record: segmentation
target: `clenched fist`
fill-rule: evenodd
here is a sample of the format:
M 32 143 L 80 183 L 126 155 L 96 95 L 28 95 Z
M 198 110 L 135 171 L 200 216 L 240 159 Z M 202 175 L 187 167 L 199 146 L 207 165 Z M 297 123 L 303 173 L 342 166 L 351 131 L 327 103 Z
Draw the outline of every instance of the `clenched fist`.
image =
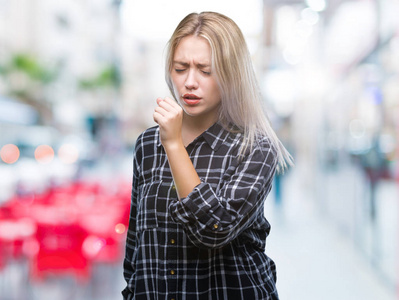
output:
M 165 99 L 157 98 L 157 103 L 158 105 L 155 109 L 153 116 L 154 121 L 159 125 L 160 129 L 160 134 L 161 142 L 164 147 L 167 146 L 182 142 L 182 130 L 183 110 L 172 98 L 166 97 Z

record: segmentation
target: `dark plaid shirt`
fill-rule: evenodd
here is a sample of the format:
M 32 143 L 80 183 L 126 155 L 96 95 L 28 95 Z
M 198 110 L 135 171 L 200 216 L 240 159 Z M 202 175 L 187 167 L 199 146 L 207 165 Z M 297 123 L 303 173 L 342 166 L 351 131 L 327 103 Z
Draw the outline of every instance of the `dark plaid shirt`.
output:
M 242 134 L 229 132 L 216 123 L 190 144 L 186 149 L 201 180 L 200 184 L 185 198 L 178 200 L 166 154 L 160 141 L 158 127 L 149 128 L 138 138 L 135 149 L 131 211 L 124 264 L 124 274 L 127 286 L 122 293 L 125 299 L 148 299 L 183 300 L 199 299 L 226 300 L 243 299 L 247 300 L 270 299 L 278 299 L 275 283 L 276 279 L 275 263 L 265 254 L 265 241 L 271 227 L 264 216 L 264 200 L 270 190 L 277 162 L 276 155 L 267 138 L 258 139 L 256 146 L 243 157 L 238 157 Z

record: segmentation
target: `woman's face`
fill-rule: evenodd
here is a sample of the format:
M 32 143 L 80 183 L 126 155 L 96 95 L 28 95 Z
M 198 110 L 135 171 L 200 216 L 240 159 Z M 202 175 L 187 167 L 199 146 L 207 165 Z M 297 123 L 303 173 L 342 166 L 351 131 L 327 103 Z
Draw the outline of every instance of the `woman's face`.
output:
M 211 49 L 207 40 L 201 37 L 189 36 L 182 39 L 178 45 L 174 54 L 171 73 L 171 77 L 178 100 L 184 111 L 188 115 L 192 117 L 198 117 L 210 119 L 214 122 L 218 116 L 218 109 L 220 105 L 221 99 L 219 88 L 215 76 L 211 67 Z

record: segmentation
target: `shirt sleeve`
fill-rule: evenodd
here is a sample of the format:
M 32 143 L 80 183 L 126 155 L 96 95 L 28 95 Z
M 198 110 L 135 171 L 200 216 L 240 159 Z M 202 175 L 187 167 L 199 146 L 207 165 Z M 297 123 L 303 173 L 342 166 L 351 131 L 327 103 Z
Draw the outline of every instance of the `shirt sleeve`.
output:
M 265 138 L 256 145 L 249 154 L 243 157 L 233 173 L 226 181 L 221 189 L 216 192 L 207 182 L 201 182 L 187 197 L 172 203 L 169 207 L 170 213 L 174 221 L 182 225 L 189 238 L 197 247 L 216 248 L 220 248 L 234 240 L 237 236 L 251 225 L 260 209 L 263 209 L 263 202 L 270 190 L 277 163 L 277 158 L 276 153 L 270 145 L 269 141 Z
M 136 224 L 137 206 L 138 188 L 139 176 L 140 172 L 139 161 L 141 161 L 142 153 L 142 145 L 140 137 L 139 137 L 136 143 L 135 152 L 133 162 L 133 176 L 132 185 L 131 202 L 129 224 L 126 241 L 125 255 L 124 259 L 123 268 L 123 272 L 127 285 L 123 291 L 122 290 L 123 299 L 133 299 L 133 287 L 131 284 L 131 280 L 134 276 L 135 271 L 134 266 L 132 259 L 136 246 Z

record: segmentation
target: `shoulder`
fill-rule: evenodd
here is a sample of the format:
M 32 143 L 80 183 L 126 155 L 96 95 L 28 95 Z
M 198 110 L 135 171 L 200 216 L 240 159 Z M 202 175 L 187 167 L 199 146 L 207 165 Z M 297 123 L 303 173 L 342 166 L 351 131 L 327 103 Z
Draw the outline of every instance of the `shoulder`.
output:
M 141 133 L 137 139 L 137 142 L 144 140 L 152 139 L 153 138 L 158 137 L 159 130 L 159 126 L 154 126 L 145 130 Z
M 257 134 L 252 141 L 244 140 L 240 146 L 241 146 L 238 157 L 239 161 L 244 162 L 258 162 L 262 164 L 275 165 L 277 161 L 278 154 L 276 148 L 273 144 L 270 138 L 265 135 Z
M 257 135 L 255 139 L 255 143 L 254 147 L 259 149 L 263 151 L 272 152 L 276 153 L 276 148 L 269 137 L 265 135 Z
M 136 141 L 135 147 L 138 148 L 142 147 L 149 144 L 150 143 L 157 143 L 157 142 L 159 138 L 159 126 L 155 126 L 151 127 L 142 132 L 138 137 Z
M 147 129 L 140 134 L 137 139 L 134 148 L 134 150 L 136 158 L 140 160 L 142 158 L 148 153 L 155 150 L 152 149 L 156 148 L 159 143 L 159 128 L 158 126 L 154 126 Z
M 272 142 L 270 138 L 264 135 L 257 135 L 256 140 L 255 138 L 254 144 L 251 150 L 252 153 L 255 153 L 256 156 L 261 158 L 269 163 L 274 165 L 277 163 L 277 159 L 278 155 L 277 149 L 273 143 Z

